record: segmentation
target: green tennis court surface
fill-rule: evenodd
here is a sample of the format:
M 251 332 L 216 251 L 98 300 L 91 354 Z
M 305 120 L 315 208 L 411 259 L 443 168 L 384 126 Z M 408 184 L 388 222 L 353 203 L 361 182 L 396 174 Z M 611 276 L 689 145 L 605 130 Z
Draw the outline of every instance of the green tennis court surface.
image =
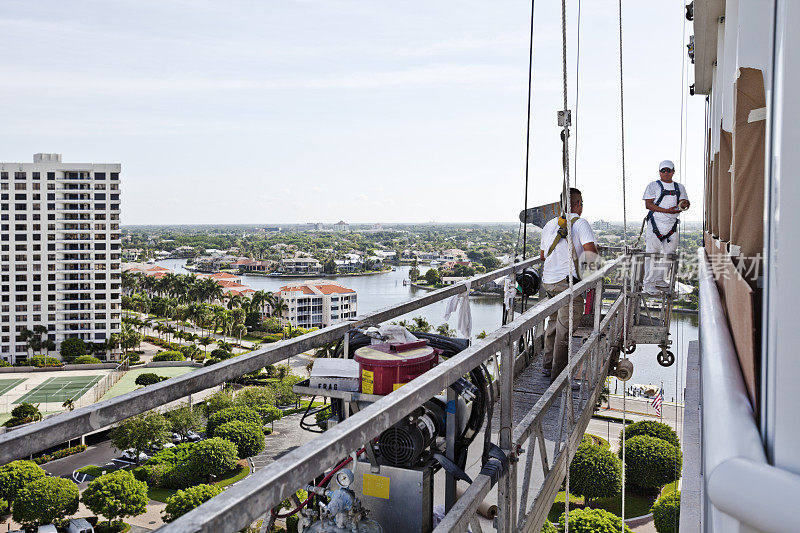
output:
M 26 380 L 26 378 L 17 378 L 13 379 L 0 379 L 0 396 L 4 395 L 10 391 L 15 387 Z
M 90 389 L 96 383 L 104 376 L 70 376 L 68 377 L 57 377 L 49 378 L 13 403 L 17 404 L 25 402 L 30 403 L 59 402 L 63 402 L 68 399 L 75 400 L 79 398 Z

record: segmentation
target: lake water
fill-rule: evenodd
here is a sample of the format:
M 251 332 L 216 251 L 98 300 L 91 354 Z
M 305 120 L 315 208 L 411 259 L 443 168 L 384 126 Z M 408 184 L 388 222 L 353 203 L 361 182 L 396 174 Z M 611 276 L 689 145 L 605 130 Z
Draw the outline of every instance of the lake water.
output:
M 689 341 L 698 339 L 697 316 L 674 315 L 671 327 L 673 344 L 672 350 L 676 357 L 676 362 L 672 367 L 663 368 L 655 360 L 660 348 L 650 345 L 640 345 L 630 358 L 634 364 L 634 375 L 629 383 L 663 385 L 665 401 L 672 401 L 676 396 L 676 382 L 678 386 L 678 397 L 682 398 L 682 390 L 685 374 L 685 363 Z M 328 278 L 356 291 L 358 295 L 358 314 L 361 315 L 412 299 L 426 292 L 421 289 L 403 285 L 403 280 L 408 278 L 409 266 L 399 266 L 393 272 L 363 276 L 341 276 Z M 502 304 L 500 298 L 484 297 L 471 297 L 471 306 L 474 335 L 483 331 L 490 332 L 501 326 Z M 242 283 L 254 289 L 276 292 L 282 287 L 290 283 L 303 280 L 299 278 L 289 279 L 250 275 L 241 275 Z M 433 304 L 397 319 L 408 319 L 414 316 L 422 316 L 435 327 L 445 322 L 444 315 L 446 300 Z M 187 273 L 185 259 L 167 259 L 156 263 L 161 266 L 170 269 L 177 273 Z M 615 392 L 616 379 L 611 381 L 611 393 Z M 451 317 L 450 326 L 455 329 L 455 317 Z M 425 272 L 425 266 L 420 269 Z

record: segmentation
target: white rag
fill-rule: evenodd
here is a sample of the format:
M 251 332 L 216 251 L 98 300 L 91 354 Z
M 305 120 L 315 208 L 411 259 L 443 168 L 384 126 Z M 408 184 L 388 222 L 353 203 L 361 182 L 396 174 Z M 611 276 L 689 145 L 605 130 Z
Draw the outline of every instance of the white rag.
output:
M 466 280 L 462 283 L 465 287 L 465 291 L 450 298 L 447 302 L 444 319 L 448 321 L 451 315 L 455 312 L 457 313 L 457 331 L 465 338 L 471 338 L 472 324 L 472 318 L 469 298 L 470 290 L 470 281 Z
M 511 308 L 513 304 L 517 291 L 516 283 L 512 276 L 506 276 L 504 279 L 504 301 L 507 308 Z

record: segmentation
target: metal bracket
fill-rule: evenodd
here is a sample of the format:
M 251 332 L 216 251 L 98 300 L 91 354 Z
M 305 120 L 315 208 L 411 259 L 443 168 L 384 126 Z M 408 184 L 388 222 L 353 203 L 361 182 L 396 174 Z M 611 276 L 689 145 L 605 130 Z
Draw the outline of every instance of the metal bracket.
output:
M 558 120 L 558 125 L 561 127 L 570 126 L 572 125 L 571 120 L 571 110 L 560 110 L 557 112 Z
M 367 442 L 365 446 L 365 453 L 370 463 L 370 468 L 372 473 L 376 474 L 380 473 L 380 465 L 379 465 L 371 442 Z

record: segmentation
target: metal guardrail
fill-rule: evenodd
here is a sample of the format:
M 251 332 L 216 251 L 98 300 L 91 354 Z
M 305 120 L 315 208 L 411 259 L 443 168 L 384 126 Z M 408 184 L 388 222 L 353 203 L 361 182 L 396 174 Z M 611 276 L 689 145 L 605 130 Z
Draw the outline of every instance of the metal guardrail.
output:
M 312 332 L 308 334 L 257 350 L 175 378 L 107 400 L 52 417 L 35 424 L 10 431 L 0 436 L 0 464 L 5 464 L 13 460 L 29 456 L 46 449 L 189 395 L 210 388 L 269 365 L 342 338 L 350 329 L 365 324 L 379 324 L 455 295 L 464 290 L 464 284 L 457 284 L 424 294 L 418 298 L 392 306 L 358 317 L 354 320 Z M 471 286 L 476 287 L 507 275 L 514 274 L 529 266 L 538 263 L 540 259 L 530 259 L 470 278 Z
M 500 447 L 510 456 L 510 470 L 498 482 L 498 530 L 502 533 L 515 531 L 538 532 L 545 520 L 563 480 L 569 463 L 584 433 L 593 412 L 595 403 L 604 383 L 612 352 L 621 347 L 624 322 L 623 296 L 619 296 L 601 321 L 602 298 L 596 296 L 593 331 L 571 359 L 571 366 L 559 375 L 539 399 L 516 425 L 512 424 L 513 375 L 501 371 L 500 386 Z M 435 533 L 467 531 L 468 525 L 474 533 L 482 531 L 476 512 L 479 504 L 489 493 L 492 487 L 488 477 L 480 474 L 435 530 Z M 535 327 L 555 309 L 568 303 L 569 294 L 563 293 L 557 297 L 543 302 L 514 322 L 508 338 L 518 338 L 522 329 Z M 575 285 L 574 291 L 579 294 L 594 288 L 598 296 L 602 294 L 604 277 L 625 262 L 626 257 L 620 257 L 586 280 Z M 552 411 L 557 411 L 558 426 L 554 440 L 545 438 L 544 420 Z M 537 459 L 543 474 L 542 482 L 532 488 L 533 469 Z M 501 369 L 512 360 L 511 346 L 504 346 Z M 577 400 L 573 397 L 569 375 L 570 371 L 580 387 Z M 517 491 L 519 468 L 524 455 L 524 463 L 521 493 Z M 529 507 L 528 500 L 532 493 L 535 497 Z M 580 415 L 576 416 L 576 403 Z
M 569 294 L 565 292 L 551 299 L 544 301 L 455 356 L 328 430 L 318 438 L 297 448 L 196 509 L 158 530 L 169 533 L 234 531 L 246 526 L 294 492 L 305 483 L 391 426 L 408 413 L 449 386 L 453 382 L 495 355 L 501 353 L 500 378 L 501 423 L 500 447 L 511 450 L 511 405 L 514 371 L 514 354 L 518 341 L 557 309 L 569 303 Z M 603 277 L 621 264 L 624 258 L 618 258 L 575 286 L 577 294 L 602 285 Z M 569 382 L 564 371 L 548 390 L 552 397 L 562 392 Z M 576 370 L 580 361 L 586 362 L 591 348 L 598 345 L 595 340 L 572 359 Z M 591 392 L 581 395 L 583 401 L 594 401 L 599 388 L 596 384 Z M 567 462 L 561 453 L 553 469 L 553 478 L 565 468 L 556 465 Z M 568 424 L 570 439 L 575 441 L 578 425 Z M 500 497 L 506 502 L 514 493 L 507 488 Z M 500 516 L 507 520 L 509 506 L 504 503 Z M 467 523 L 478 524 L 473 516 L 464 516 Z M 454 507 L 445 519 L 455 520 Z M 597 379 L 605 375 L 604 371 L 593 372 Z M 507 485 L 511 475 L 500 481 Z M 485 488 L 472 490 L 473 494 L 482 492 Z M 510 531 L 509 527 L 501 527 L 500 531 Z M 466 495 L 458 501 L 467 503 Z M 471 501 L 467 509 L 474 508 Z M 596 306 L 601 306 L 599 297 Z
M 769 465 L 746 388 L 723 305 L 704 249 L 698 251 L 700 270 L 700 355 L 702 443 L 702 478 L 705 485 L 701 493 L 707 495 L 707 500 L 701 501 L 704 527 L 710 531 L 751 531 L 788 532 L 797 530 L 797 521 L 793 507 L 785 504 L 800 492 L 800 475 Z
M 499 445 L 512 459 L 510 471 L 499 480 L 498 502 L 500 506 L 499 529 L 502 533 L 515 530 L 538 531 L 569 464 L 564 450 L 574 451 L 583 433 L 604 380 L 612 345 L 619 336 L 623 322 L 619 298 L 601 323 L 603 278 L 625 263 L 625 256 L 615 259 L 574 287 L 577 294 L 596 288 L 594 331 L 571 360 L 571 371 L 582 378 L 578 400 L 573 399 L 567 370 L 562 373 L 518 425 L 512 426 L 514 372 L 521 344 L 527 343 L 549 315 L 570 302 L 566 292 L 542 302 L 447 361 L 338 424 L 314 440 L 294 450 L 189 513 L 158 530 L 170 533 L 236 531 L 248 525 L 338 460 L 345 457 L 485 361 L 501 353 L 499 373 L 500 423 Z M 342 338 L 353 327 L 384 322 L 465 291 L 464 284 L 457 284 L 343 323 L 270 346 L 167 381 L 0 435 L 0 464 L 19 458 L 221 383 L 292 356 Z M 479 475 L 436 531 L 465 530 L 470 523 L 476 533 L 481 528 L 474 511 L 492 487 L 487 476 Z M 535 450 L 539 450 L 545 477 L 528 509 L 528 489 L 517 498 L 517 462 L 524 453 L 522 444 L 529 442 L 524 473 L 525 487 L 529 486 Z M 515 274 L 540 260 L 532 259 L 471 278 L 471 286 L 478 286 L 503 276 Z M 560 410 L 557 442 L 546 442 L 542 426 L 543 417 L 551 410 Z M 584 410 L 575 420 L 575 401 Z

